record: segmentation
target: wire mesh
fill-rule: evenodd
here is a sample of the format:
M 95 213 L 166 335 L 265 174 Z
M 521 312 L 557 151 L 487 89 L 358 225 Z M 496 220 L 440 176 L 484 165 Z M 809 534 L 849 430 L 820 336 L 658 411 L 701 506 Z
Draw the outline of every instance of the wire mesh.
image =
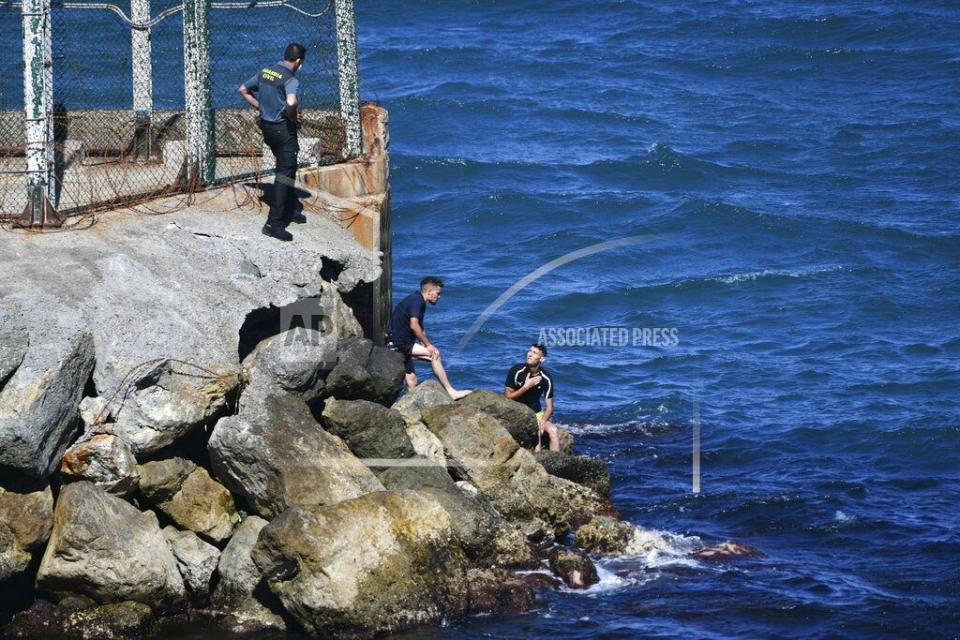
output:
M 54 206 L 63 214 L 79 213 L 102 207 L 136 203 L 161 194 L 189 191 L 185 176 L 187 152 L 184 94 L 183 17 L 179 0 L 108 0 L 114 11 L 93 0 L 55 0 L 51 6 L 53 66 L 53 138 L 46 143 L 54 148 L 53 183 Z M 292 0 L 292 4 L 213 2 L 209 13 L 211 73 L 210 77 L 214 130 L 215 180 L 221 182 L 272 173 L 273 159 L 257 126 L 257 115 L 236 91 L 240 84 L 264 67 L 281 60 L 285 45 L 296 40 L 308 48 L 300 77 L 304 122 L 300 135 L 300 164 L 333 164 L 345 160 L 345 128 L 340 109 L 336 23 L 333 0 Z M 23 90 L 23 33 L 20 4 L 0 1 L 0 212 L 0 218 L 18 215 L 27 204 Z M 166 14 L 147 31 L 130 26 L 143 17 L 143 4 L 151 19 Z M 139 54 L 149 45 L 149 58 Z

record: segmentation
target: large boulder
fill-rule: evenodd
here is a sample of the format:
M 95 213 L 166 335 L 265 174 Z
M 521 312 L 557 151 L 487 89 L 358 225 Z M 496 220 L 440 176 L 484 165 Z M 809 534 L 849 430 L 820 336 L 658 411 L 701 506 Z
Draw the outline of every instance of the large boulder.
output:
M 522 447 L 531 448 L 537 444 L 538 426 L 536 415 L 528 406 L 516 401 L 511 400 L 500 394 L 484 390 L 477 390 L 459 401 L 460 404 L 476 408 L 493 417 L 498 419 L 510 434 Z
M 634 538 L 635 527 L 628 523 L 609 516 L 599 516 L 578 528 L 573 540 L 573 544 L 591 553 L 605 555 L 618 555 L 624 553 Z
M 325 396 L 354 400 L 363 399 L 387 406 L 392 404 L 402 389 L 404 376 L 403 357 L 399 354 L 380 346 L 376 346 L 369 340 L 361 338 L 342 338 L 338 343 L 336 364 L 326 379 L 324 392 Z
M 548 474 L 529 451 L 520 447 L 499 420 L 476 408 L 458 403 L 430 408 L 423 412 L 423 419 L 428 428 L 441 439 L 453 465 L 460 467 L 496 509 L 508 519 L 516 522 L 545 521 L 559 534 L 564 534 L 574 526 L 596 515 L 609 512 L 611 507 L 592 490 L 572 482 Z
M 309 328 L 297 327 L 261 341 L 243 363 L 244 378 L 251 384 L 267 384 L 300 395 L 307 401 L 319 395 L 324 386 L 324 379 L 337 362 L 337 339 L 334 335 Z
M 439 382 L 435 380 L 428 380 L 415 387 L 413 391 L 406 394 L 394 403 L 392 408 L 400 412 L 404 419 L 408 424 L 421 422 L 423 410 L 431 407 L 449 404 L 454 402 Z
M 15 537 L 18 545 L 28 551 L 42 547 L 48 541 L 53 525 L 53 513 L 54 503 L 51 489 L 47 487 L 40 491 L 21 493 L 0 489 L 0 522 L 8 527 Z
M 40 565 L 37 580 L 37 588 L 58 597 L 70 594 L 85 595 L 101 603 L 131 600 L 153 606 L 166 607 L 180 605 L 185 599 L 185 588 L 174 557 L 152 512 L 141 512 L 129 503 L 86 481 L 81 481 L 63 486 L 56 505 L 53 531 Z
M 171 526 L 163 528 L 163 533 L 177 561 L 177 565 L 188 591 L 191 601 L 195 604 L 202 604 L 209 596 L 212 576 L 218 565 L 220 551 L 215 547 L 199 538 L 195 533 L 188 531 L 181 531 Z
M 53 332 L 43 341 L 31 341 L 25 352 L 22 337 L 7 350 L 2 365 L 6 382 L 0 386 L 0 476 L 21 475 L 40 480 L 46 479 L 58 466 L 62 455 L 81 427 L 78 409 L 85 385 L 90 378 L 95 362 L 93 335 L 68 323 L 59 331 Z
M 236 527 L 234 534 L 220 555 L 217 571 L 219 579 L 211 598 L 212 605 L 233 615 L 239 623 L 253 627 L 284 629 L 285 624 L 281 616 L 270 608 L 271 600 L 276 598 L 270 593 L 264 594 L 261 588 L 262 577 L 251 556 L 261 530 L 269 523 L 265 520 L 256 516 L 249 516 Z
M 611 479 L 608 467 L 602 460 L 584 455 L 572 455 L 558 451 L 548 451 L 544 450 L 535 454 L 537 461 L 551 474 L 577 483 L 592 489 L 600 496 L 605 499 L 611 499 Z
M 424 457 L 441 466 L 446 466 L 447 462 L 442 442 L 421 422 L 406 423 L 406 433 L 414 450 L 418 456 Z
M 321 419 L 324 427 L 327 431 L 343 439 L 355 455 L 363 459 L 380 459 L 385 461 L 411 458 L 417 454 L 407 434 L 405 423 L 400 413 L 376 403 L 365 400 L 339 400 L 331 397 L 325 404 Z
M 468 603 L 466 578 L 467 560 L 452 539 L 452 523 L 446 511 L 435 501 L 417 492 L 376 492 L 330 506 L 297 507 L 287 510 L 263 529 L 253 553 L 254 560 L 266 577 L 271 590 L 278 595 L 285 608 L 309 633 L 322 637 L 370 637 L 377 633 L 394 632 L 417 625 L 456 620 L 466 613 Z
M 116 422 L 111 426 L 112 432 L 125 440 L 136 454 L 153 453 L 181 439 L 206 423 L 211 423 L 228 409 L 227 397 L 236 390 L 240 380 L 239 371 L 233 366 L 221 365 L 215 368 L 166 359 L 152 364 L 130 382 L 130 388 L 111 404 L 111 412 Z
M 60 464 L 60 473 L 66 480 L 88 480 L 109 492 L 123 496 L 135 490 L 139 481 L 139 473 L 137 469 L 137 462 L 129 446 L 124 440 L 114 435 L 106 434 L 95 434 L 73 445 L 65 453 Z
M 218 544 L 231 536 L 234 525 L 240 520 L 233 497 L 225 487 L 211 478 L 207 470 L 179 457 L 165 460 L 149 462 L 141 466 L 141 494 L 181 527 L 194 532 Z
M 252 402 L 245 391 L 241 414 L 220 419 L 207 443 L 214 475 L 235 494 L 242 496 L 259 515 L 271 520 L 290 506 L 320 505 L 332 504 L 384 489 L 372 472 L 355 457 L 341 439 L 324 431 L 316 421 L 303 401 L 288 394 L 265 393 Z

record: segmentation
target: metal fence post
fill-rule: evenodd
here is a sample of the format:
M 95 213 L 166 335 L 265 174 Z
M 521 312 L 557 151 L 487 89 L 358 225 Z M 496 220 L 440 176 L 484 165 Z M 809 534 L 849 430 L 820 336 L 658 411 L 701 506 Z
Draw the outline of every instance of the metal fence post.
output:
M 151 29 L 134 27 L 131 31 L 133 106 L 135 117 L 135 127 L 133 153 L 135 157 L 149 157 L 154 155 L 152 129 L 152 88 Z M 138 24 L 144 24 L 150 21 L 150 0 L 131 0 L 131 21 Z
M 362 154 L 362 139 L 359 103 L 359 85 L 357 67 L 357 47 L 354 4 L 354 0 L 335 0 L 336 24 L 339 75 L 340 109 L 346 130 L 346 154 L 349 159 Z
M 55 197 L 55 191 L 52 176 L 55 158 L 53 145 L 54 139 L 53 114 L 52 32 L 49 0 L 23 0 L 21 7 L 23 32 L 25 143 L 27 166 L 27 205 L 17 222 L 18 226 L 30 227 L 59 226 L 61 221 L 52 204 Z
M 210 0 L 184 0 L 183 5 L 184 72 L 187 150 L 187 180 L 190 187 L 210 183 L 215 179 L 214 133 L 211 91 L 209 13 Z

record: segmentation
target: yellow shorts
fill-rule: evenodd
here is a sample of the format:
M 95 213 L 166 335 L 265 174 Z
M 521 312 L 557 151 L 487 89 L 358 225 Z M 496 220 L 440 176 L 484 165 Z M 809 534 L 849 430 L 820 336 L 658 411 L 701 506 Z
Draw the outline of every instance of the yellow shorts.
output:
M 535 414 L 538 421 L 538 422 L 542 421 L 544 413 L 544 411 L 540 411 Z

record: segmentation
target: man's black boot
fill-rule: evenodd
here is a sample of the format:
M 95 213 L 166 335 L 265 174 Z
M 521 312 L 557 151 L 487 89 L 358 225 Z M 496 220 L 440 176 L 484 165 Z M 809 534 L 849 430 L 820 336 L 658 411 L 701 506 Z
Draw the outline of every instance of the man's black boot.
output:
M 264 225 L 262 229 L 263 234 L 282 241 L 290 241 L 293 239 L 293 235 L 284 229 L 268 225 Z
M 290 218 L 290 222 L 301 224 L 306 224 L 307 220 L 306 216 L 300 212 L 294 212 Z

